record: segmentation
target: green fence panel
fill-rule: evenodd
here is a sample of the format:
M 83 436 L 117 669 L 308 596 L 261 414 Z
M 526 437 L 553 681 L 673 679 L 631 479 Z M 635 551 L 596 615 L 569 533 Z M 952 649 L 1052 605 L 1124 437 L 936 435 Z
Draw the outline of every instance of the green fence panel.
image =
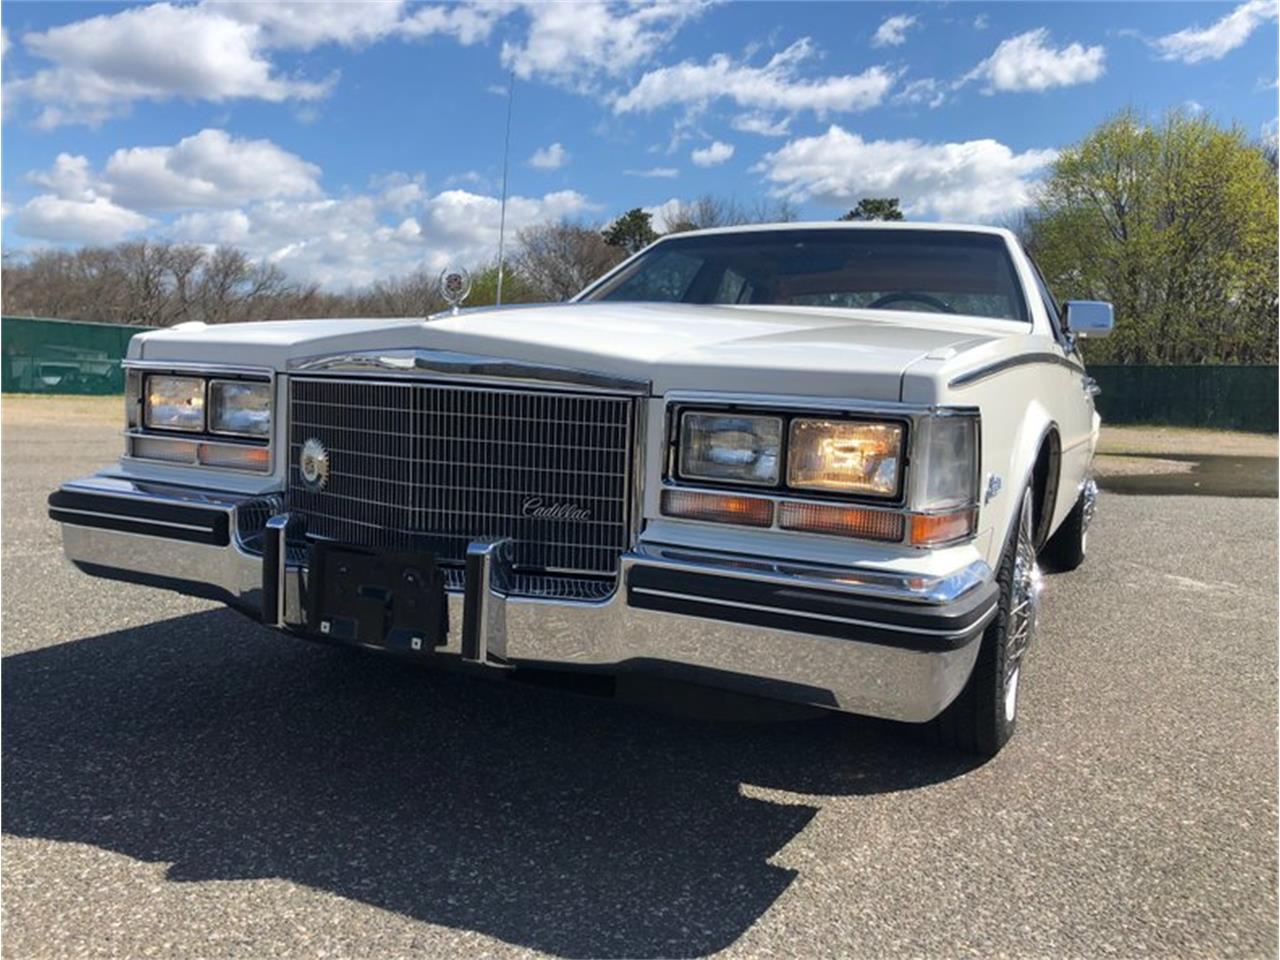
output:
M 1132 423 L 1231 429 L 1260 432 L 1277 432 L 1277 396 L 1280 380 L 1277 366 L 1117 365 L 1090 364 L 1087 372 L 1097 380 L 1102 392 L 1097 401 L 1098 410 L 1104 422 L 1116 424 Z
M 76 394 L 123 394 L 124 384 L 121 363 L 132 335 L 153 328 L 115 324 L 18 317 L 2 317 L 0 325 L 0 391 L 11 392 Z

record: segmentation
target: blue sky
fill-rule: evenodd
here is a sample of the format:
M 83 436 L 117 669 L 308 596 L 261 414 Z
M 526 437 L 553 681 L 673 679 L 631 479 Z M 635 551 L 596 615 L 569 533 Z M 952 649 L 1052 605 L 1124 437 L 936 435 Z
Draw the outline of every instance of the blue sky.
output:
M 1177 106 L 1239 124 L 1255 137 L 1276 135 L 1277 22 L 1274 0 L 1233 3 L 640 3 L 442 4 L 227 3 L 169 4 L 11 3 L 3 5 L 3 240 L 6 250 L 151 237 L 206 244 L 234 243 L 296 276 L 339 288 L 454 260 L 478 263 L 496 254 L 506 82 L 515 73 L 508 222 L 517 228 L 553 217 L 600 223 L 633 206 L 652 208 L 710 193 L 743 201 L 785 196 L 808 218 L 832 219 L 862 196 L 899 196 L 912 218 L 999 221 L 1026 203 L 1056 153 L 1108 115 L 1130 104 L 1153 115 Z

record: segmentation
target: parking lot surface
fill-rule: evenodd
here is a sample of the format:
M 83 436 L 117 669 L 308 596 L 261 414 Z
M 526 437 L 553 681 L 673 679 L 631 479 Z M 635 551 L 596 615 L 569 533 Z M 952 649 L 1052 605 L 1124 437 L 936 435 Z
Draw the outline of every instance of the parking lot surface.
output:
M 57 481 L 89 472 L 118 455 L 118 429 L 87 413 L 21 418 L 6 400 L 3 446 L 3 948 L 5 957 L 375 957 L 546 954 L 569 957 L 808 956 L 1274 956 L 1277 944 L 1277 539 L 1275 499 L 1104 494 L 1083 569 L 1048 579 L 1039 636 L 1025 672 L 1020 730 L 1008 749 L 984 766 L 934 749 L 894 725 L 791 709 L 665 683 L 626 684 L 614 700 L 427 669 L 283 638 L 207 602 L 91 579 L 65 564 L 43 500 Z

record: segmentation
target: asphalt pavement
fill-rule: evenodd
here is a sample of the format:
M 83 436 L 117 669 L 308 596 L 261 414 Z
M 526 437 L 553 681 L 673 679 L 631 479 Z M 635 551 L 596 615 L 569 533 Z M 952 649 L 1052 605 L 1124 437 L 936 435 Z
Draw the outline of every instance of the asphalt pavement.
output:
M 1274 956 L 1277 948 L 1277 538 L 1276 500 L 1103 493 L 1084 568 L 1048 579 L 1039 636 L 1024 673 L 1020 730 L 1009 748 L 985 765 L 934 749 L 895 725 L 775 706 L 663 682 L 626 684 L 612 700 L 539 684 L 493 682 L 285 639 L 208 602 L 87 578 L 65 563 L 43 500 L 57 481 L 89 472 L 118 454 L 118 429 L 77 421 L 17 424 L 7 416 L 3 436 L 3 843 L 3 953 L 5 957 L 392 957 L 453 955 L 599 957 L 784 956 L 1181 957 Z

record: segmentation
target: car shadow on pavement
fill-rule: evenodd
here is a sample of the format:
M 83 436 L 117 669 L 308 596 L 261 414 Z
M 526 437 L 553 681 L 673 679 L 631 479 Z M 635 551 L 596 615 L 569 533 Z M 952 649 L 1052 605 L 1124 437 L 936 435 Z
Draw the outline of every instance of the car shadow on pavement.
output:
M 145 861 L 168 863 L 171 881 L 279 877 L 436 924 L 480 932 L 510 943 L 568 957 L 683 957 L 709 953 L 733 943 L 787 889 L 795 873 L 768 861 L 816 815 L 821 795 L 871 794 L 915 788 L 965 773 L 971 762 L 922 745 L 893 726 L 830 713 L 788 721 L 756 718 L 747 706 L 729 721 L 479 678 L 279 637 L 221 609 L 9 656 L 3 660 L 3 829 L 8 834 L 89 844 Z M 741 784 L 818 795 L 774 802 L 745 795 Z

